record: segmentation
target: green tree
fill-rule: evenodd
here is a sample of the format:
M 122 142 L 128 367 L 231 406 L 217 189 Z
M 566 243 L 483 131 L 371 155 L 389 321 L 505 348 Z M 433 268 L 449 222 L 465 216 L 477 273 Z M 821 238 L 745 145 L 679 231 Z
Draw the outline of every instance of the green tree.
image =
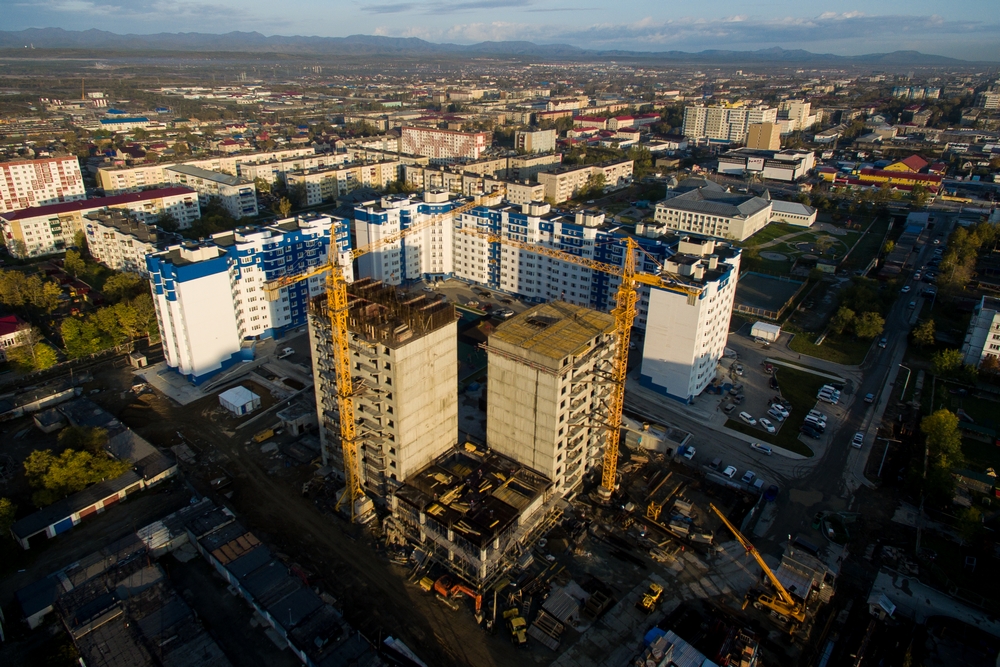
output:
M 11 528 L 15 521 L 17 506 L 8 498 L 0 498 L 0 536 L 9 536 Z
M 932 366 L 934 374 L 940 376 L 950 376 L 962 368 L 963 355 L 960 349 L 945 349 L 935 353 L 932 358 Z
M 31 497 L 36 506 L 43 507 L 70 494 L 80 491 L 97 482 L 118 477 L 130 468 L 130 462 L 116 460 L 103 455 L 95 456 L 88 452 L 66 449 L 57 457 L 49 450 L 36 450 L 27 457 L 24 464 L 29 481 L 37 490 Z
M 74 234 L 74 245 L 81 254 L 83 256 L 90 256 L 88 245 L 85 232 L 82 230 L 77 230 Z
M 292 208 L 292 203 L 288 198 L 282 197 L 279 201 L 275 206 L 275 212 L 279 214 L 281 218 L 287 218 L 289 215 Z
M 926 204 L 928 196 L 928 193 L 925 187 L 919 184 L 917 184 L 912 187 L 910 194 L 912 205 L 917 208 L 923 208 Z
M 158 227 L 166 232 L 174 233 L 178 231 L 179 225 L 175 217 L 169 211 L 163 211 L 158 216 L 155 223 Z
M 125 299 L 133 298 L 148 289 L 146 281 L 137 275 L 129 273 L 116 273 L 108 278 L 105 282 L 102 289 L 103 293 L 112 303 L 116 303 Z
M 131 301 L 130 305 L 134 313 L 134 320 L 136 329 L 140 336 L 147 336 L 151 343 L 159 341 L 160 338 L 155 308 L 150 294 L 147 292 L 140 295 Z
M 895 247 L 895 241 L 891 240 L 887 240 L 884 246 L 883 251 L 886 256 L 892 253 Z
M 590 175 L 586 183 L 580 192 L 578 196 L 582 197 L 587 196 L 592 196 L 602 194 L 604 188 L 606 183 L 606 178 L 603 172 L 597 172 Z
M 882 316 L 875 312 L 865 312 L 855 320 L 854 325 L 855 334 L 860 338 L 865 339 L 870 339 L 874 338 L 882 333 L 884 329 L 885 321 Z
M 108 334 L 101 327 L 95 316 L 91 314 L 86 317 L 69 317 L 63 320 L 60 329 L 66 351 L 68 357 L 73 358 L 84 357 L 108 348 L 112 347 L 114 343 Z
M 58 444 L 64 448 L 85 451 L 95 454 L 101 453 L 108 440 L 108 433 L 106 429 L 95 427 L 86 427 L 68 426 L 60 431 L 57 437 Z
M 86 271 L 86 265 L 79 252 L 72 250 L 68 250 L 64 258 L 63 265 L 64 270 L 75 278 L 77 278 Z
M 935 344 L 935 323 L 932 318 L 918 325 L 913 331 L 913 341 L 922 348 Z
M 16 366 L 20 372 L 25 373 L 46 369 L 56 364 L 58 360 L 55 350 L 44 342 L 41 332 L 37 327 L 25 326 L 20 329 L 22 344 L 15 347 L 7 348 L 7 359 Z
M 855 320 L 855 312 L 849 308 L 841 306 L 831 320 L 830 325 L 830 329 L 838 335 L 844 333 Z
M 961 447 L 961 434 L 958 427 L 959 421 L 957 415 L 945 409 L 940 409 L 922 419 L 920 426 L 922 432 L 925 436 L 929 454 L 936 467 L 950 469 L 963 463 Z
M 260 177 L 255 177 L 254 182 L 257 192 L 260 193 L 267 194 L 271 192 L 272 188 L 272 183 Z

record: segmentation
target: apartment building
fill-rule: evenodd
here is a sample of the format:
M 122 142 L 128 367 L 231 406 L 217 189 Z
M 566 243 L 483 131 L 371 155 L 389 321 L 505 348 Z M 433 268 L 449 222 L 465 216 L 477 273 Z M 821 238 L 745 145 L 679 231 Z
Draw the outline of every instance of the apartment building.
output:
M 780 151 L 766 150 L 756 150 L 748 147 L 728 151 L 719 157 L 718 173 L 742 176 L 748 172 L 761 175 L 765 179 L 793 182 L 806 177 L 815 165 L 815 155 L 811 151 L 790 149 Z
M 316 155 L 313 147 L 301 147 L 271 151 L 220 156 L 174 163 L 142 164 L 129 165 L 123 164 L 116 164 L 99 167 L 96 174 L 97 185 L 109 195 L 139 191 L 171 182 L 165 170 L 176 165 L 184 164 L 233 176 L 241 176 L 240 165 L 279 162 Z M 243 177 L 252 180 L 253 176 Z
M 269 296 L 264 289 L 268 281 L 305 273 L 326 263 L 328 250 L 333 242 L 347 280 L 354 280 L 349 252 L 351 247 L 348 221 L 338 218 L 312 214 L 278 221 L 270 225 L 242 228 L 217 234 L 203 242 L 186 242 L 147 256 L 146 260 L 167 364 L 198 385 L 221 370 L 253 357 L 253 341 L 270 337 L 279 337 L 289 330 L 305 324 L 309 300 L 325 290 L 324 274 L 294 283 Z
M 978 368 L 987 356 L 992 356 L 996 361 L 1000 356 L 1000 299 L 989 296 L 983 296 L 976 308 L 970 322 L 962 348 L 964 356 L 964 364 L 971 365 Z
M 508 177 L 514 181 L 527 181 L 536 180 L 537 173 L 558 167 L 562 161 L 562 153 L 551 153 L 513 156 L 509 158 Z
M 563 495 L 577 488 L 586 472 L 599 465 L 606 440 L 606 425 L 594 416 L 600 414 L 609 397 L 610 389 L 606 376 L 618 346 L 613 315 L 560 301 L 554 301 L 533 307 L 497 327 L 488 339 L 487 441 L 493 450 L 538 471 L 553 481 L 555 493 Z
M 286 175 L 293 172 L 310 171 L 328 168 L 343 165 L 352 161 L 348 154 L 340 153 L 323 153 L 298 156 L 285 159 L 262 162 L 240 163 L 237 168 L 240 177 L 249 180 L 260 178 L 269 183 L 278 183 L 286 181 Z
M 256 216 L 258 212 L 256 194 L 256 187 L 253 181 L 230 175 L 204 169 L 186 164 L 169 166 L 164 171 L 169 182 L 190 187 L 197 192 L 202 205 L 206 204 L 213 198 L 217 198 L 229 214 L 236 219 Z
M 689 283 L 689 288 L 697 291 L 696 297 L 679 289 L 657 288 L 644 291 L 645 301 L 639 305 L 641 315 L 645 317 L 640 384 L 672 399 L 689 403 L 715 379 L 717 366 L 724 353 L 740 266 L 740 249 L 712 239 L 682 237 L 676 241 L 675 251 L 664 263 L 664 271 L 677 275 Z
M 124 212 L 137 221 L 149 224 L 156 222 L 162 215 L 167 214 L 175 221 L 179 229 L 186 229 L 201 216 L 197 193 L 185 187 L 172 187 L 107 197 L 82 200 L 31 208 L 0 215 L 0 233 L 3 233 L 7 248 L 12 255 L 23 258 L 58 253 L 73 245 L 75 233 L 85 230 L 85 216 L 101 210 L 118 210 Z
M 682 130 L 685 137 L 696 139 L 705 139 L 718 142 L 745 143 L 750 125 L 762 123 L 777 123 L 777 109 L 772 108 L 714 107 L 693 106 L 685 108 Z
M 771 201 L 758 196 L 734 194 L 711 181 L 704 181 L 704 184 L 656 204 L 653 227 L 647 225 L 645 229 L 659 235 L 671 230 L 714 237 L 743 241 L 767 225 L 770 220 Z
M 748 132 L 747 143 L 747 148 L 752 149 L 759 150 L 780 151 L 780 133 L 779 126 L 773 123 L 755 123 L 750 125 Z
M 458 442 L 458 411 L 457 322 L 453 304 L 422 298 L 400 300 L 394 287 L 364 278 L 348 286 L 349 302 L 348 325 L 352 374 L 364 380 L 353 401 L 362 487 L 378 498 L 384 498 L 404 481 Z M 320 417 L 320 437 L 323 462 L 341 475 L 344 468 L 334 353 L 325 293 L 311 300 L 308 318 L 317 412 Z
M 562 203 L 576 196 L 593 182 L 603 180 L 603 188 L 610 190 L 631 184 L 634 164 L 632 160 L 618 160 L 598 164 L 561 167 L 548 171 L 539 171 L 536 175 L 537 181 L 545 187 L 545 199 L 554 204 Z
M 555 151 L 557 134 L 556 130 L 552 129 L 548 130 L 524 131 L 515 131 L 515 149 L 527 153 L 547 153 Z
M 305 189 L 307 207 L 331 201 L 361 187 L 367 187 L 375 189 L 383 189 L 398 179 L 400 164 L 394 161 L 386 162 L 355 164 L 344 164 L 303 171 L 285 173 L 286 184 L 291 187 L 301 184 Z
M 401 131 L 400 144 L 399 148 L 401 152 L 429 157 L 432 163 L 446 163 L 465 158 L 478 160 L 492 143 L 492 136 L 486 132 L 466 132 L 409 126 L 402 126 Z
M 139 274 L 144 277 L 148 277 L 146 256 L 162 250 L 170 241 L 175 243 L 181 239 L 172 234 L 166 233 L 155 225 L 139 221 L 119 210 L 109 210 L 90 213 L 84 217 L 84 228 L 88 250 L 93 258 L 103 265 L 113 270 Z
M 0 214 L 23 209 L 84 199 L 86 194 L 78 159 L 74 156 L 29 160 L 17 160 L 0 163 Z
M 809 129 L 819 121 L 820 117 L 815 114 L 811 113 L 811 103 L 803 100 L 785 100 L 779 103 L 778 113 L 779 123 L 783 128 L 782 134 L 788 134 L 795 131 L 804 131 Z

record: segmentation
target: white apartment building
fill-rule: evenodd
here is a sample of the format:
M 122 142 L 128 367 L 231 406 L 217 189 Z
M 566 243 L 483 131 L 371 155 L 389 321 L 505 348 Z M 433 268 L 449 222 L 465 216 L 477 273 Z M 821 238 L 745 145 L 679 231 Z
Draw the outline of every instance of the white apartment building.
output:
M 323 153 L 321 154 L 311 154 L 280 160 L 275 160 L 264 162 L 242 163 L 238 165 L 239 176 L 244 179 L 253 180 L 260 178 L 269 183 L 285 182 L 287 173 L 316 170 L 347 164 L 351 161 L 350 155 L 343 153 Z
M 348 324 L 352 373 L 365 379 L 354 400 L 354 419 L 357 431 L 359 462 L 363 487 L 378 498 L 384 498 L 412 475 L 458 443 L 458 409 L 457 322 L 453 305 L 421 298 L 415 301 L 399 302 L 394 288 L 364 278 L 348 286 L 350 305 Z M 326 294 L 311 300 L 308 318 L 317 412 L 320 418 L 320 435 L 323 463 L 342 476 L 344 470 L 336 376 Z
M 742 241 L 748 238 L 768 224 L 771 214 L 771 201 L 762 197 L 730 193 L 713 182 L 708 183 L 656 204 L 653 225 L 645 225 L 643 233 L 649 236 L 663 234 L 670 230 L 707 236 Z
M 377 162 L 379 163 L 345 164 L 305 171 L 289 172 L 285 174 L 285 179 L 289 187 L 301 184 L 305 187 L 307 206 L 317 205 L 347 194 L 360 187 L 383 189 L 398 179 L 400 164 L 396 162 Z
M 300 274 L 325 264 L 330 243 L 335 242 L 346 278 L 353 281 L 349 251 L 351 246 L 348 221 L 319 214 L 285 219 L 262 227 L 246 227 L 213 235 L 208 241 L 183 243 L 147 256 L 146 260 L 167 364 L 198 385 L 221 370 L 241 361 L 253 359 L 253 341 L 270 337 L 279 337 L 289 330 L 305 324 L 309 300 L 325 290 L 325 275 L 321 274 L 282 288 L 273 300 L 268 299 L 264 289 L 268 281 Z
M 804 131 L 810 129 L 819 119 L 816 114 L 811 114 L 811 103 L 803 100 L 786 100 L 779 103 L 778 114 L 778 119 L 789 121 L 787 129 L 783 134 L 798 131 Z
M 174 235 L 164 233 L 154 225 L 138 221 L 119 210 L 91 212 L 84 217 L 84 227 L 88 250 L 93 258 L 103 265 L 113 270 L 139 274 L 144 277 L 148 276 L 146 256 L 159 251 L 165 246 L 168 240 L 176 240 Z
M 699 294 L 693 299 L 681 291 L 657 288 L 649 290 L 640 378 L 640 385 L 682 402 L 689 402 L 698 395 L 715 379 L 718 362 L 722 359 L 728 334 L 740 264 L 740 249 L 708 239 L 681 238 L 677 244 L 676 253 L 665 262 L 664 269 L 700 286 Z
M 27 208 L 84 199 L 86 195 L 78 158 L 73 156 L 30 160 L 18 160 L 0 163 L 0 214 Z
M 563 495 L 578 487 L 585 473 L 600 464 L 606 440 L 607 426 L 596 416 L 601 413 L 610 395 L 606 374 L 617 348 L 613 315 L 559 301 L 534 306 L 497 327 L 488 339 L 487 441 L 492 449 L 540 472 L 553 481 L 555 493 Z
M 273 151 L 220 156 L 174 163 L 170 163 L 104 166 L 98 168 L 96 178 L 98 185 L 109 195 L 138 191 L 163 185 L 170 182 L 165 170 L 176 165 L 184 164 L 233 176 L 240 176 L 240 166 L 246 164 L 281 162 L 315 155 L 315 149 L 311 147 L 300 147 Z
M 446 163 L 461 159 L 479 159 L 491 144 L 492 140 L 490 134 L 485 132 L 467 132 L 408 126 L 402 126 L 399 150 L 404 153 L 426 156 L 430 158 L 432 163 Z
M 749 129 L 752 124 L 777 122 L 777 109 L 772 108 L 714 107 L 693 106 L 685 108 L 682 132 L 687 138 L 734 143 L 745 143 Z
M 256 187 L 253 181 L 184 164 L 170 166 L 164 170 L 168 181 L 192 188 L 198 193 L 200 202 L 204 205 L 212 198 L 218 198 L 222 205 L 233 218 L 237 219 L 256 216 L 258 212 L 256 194 Z
M 553 129 L 548 130 L 526 131 L 515 131 L 515 149 L 521 151 L 528 153 L 546 153 L 553 152 L 556 147 L 557 132 Z
M 187 228 L 201 216 L 197 192 L 183 187 L 173 187 L 36 207 L 0 215 L 0 230 L 3 234 L 8 251 L 19 257 L 32 257 L 61 252 L 73 244 L 76 232 L 85 230 L 85 215 L 104 210 L 119 210 L 128 213 L 132 218 L 151 225 L 163 214 L 169 214 L 181 229 Z
M 988 296 L 983 296 L 974 313 L 969 325 L 962 348 L 964 356 L 964 363 L 978 368 L 985 358 L 989 356 L 1000 359 L 1000 299 Z
M 806 177 L 815 164 L 815 155 L 811 151 L 791 149 L 777 151 L 740 148 L 725 153 L 719 157 L 718 173 L 744 176 L 747 172 L 761 175 L 765 179 L 793 182 Z
M 593 177 L 603 176 L 604 188 L 608 190 L 623 187 L 631 183 L 634 164 L 632 160 L 619 160 L 600 164 L 560 167 L 550 171 L 541 171 L 536 174 L 537 181 L 545 187 L 545 199 L 555 204 L 564 202 L 576 196 L 587 187 Z

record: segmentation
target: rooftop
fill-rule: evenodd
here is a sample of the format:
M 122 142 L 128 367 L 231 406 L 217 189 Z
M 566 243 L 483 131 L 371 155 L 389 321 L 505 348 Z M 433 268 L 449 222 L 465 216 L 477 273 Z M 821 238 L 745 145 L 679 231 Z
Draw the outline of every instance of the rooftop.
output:
M 190 165 L 184 164 L 166 166 L 166 170 L 172 171 L 205 180 L 232 186 L 242 185 L 251 183 L 251 181 L 234 176 L 204 169 Z
M 0 214 L 4 220 L 11 221 L 38 217 L 53 216 L 65 213 L 96 210 L 102 208 L 118 206 L 148 201 L 165 197 L 193 194 L 193 190 L 185 187 L 168 187 L 106 197 L 93 198 L 29 208 L 11 212 Z
M 763 211 L 771 206 L 771 202 L 762 198 L 752 195 L 737 195 L 707 187 L 703 187 L 686 192 L 658 204 L 666 208 L 724 217 L 748 217 Z
M 590 348 L 590 341 L 602 334 L 608 334 L 614 331 L 614 317 L 609 314 L 560 301 L 555 301 L 536 306 L 498 326 L 490 337 L 490 343 L 497 341 L 555 360 L 560 360 L 568 356 L 581 354 Z

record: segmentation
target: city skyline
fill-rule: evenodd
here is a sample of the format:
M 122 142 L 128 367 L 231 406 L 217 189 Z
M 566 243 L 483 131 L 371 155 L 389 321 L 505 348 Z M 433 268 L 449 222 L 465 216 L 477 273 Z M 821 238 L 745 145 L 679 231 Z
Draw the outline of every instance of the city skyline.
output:
M 467 44 L 485 41 L 530 41 L 542 44 L 562 43 L 594 50 L 611 49 L 650 51 L 752 50 L 777 46 L 840 55 L 909 50 L 975 61 L 1000 60 L 1000 40 L 996 39 L 998 24 L 991 16 L 988 0 L 967 0 L 942 16 L 940 3 L 915 0 L 901 14 L 898 5 L 880 0 L 836 7 L 834 11 L 824 2 L 775 0 L 750 6 L 730 0 L 708 0 L 695 7 L 671 8 L 646 0 L 630 3 L 627 12 L 610 16 L 603 6 L 560 0 L 382 0 L 359 4 L 338 1 L 306 0 L 280 12 L 271 4 L 253 0 L 237 3 L 233 0 L 214 0 L 202 3 L 147 0 L 126 3 L 121 0 L 49 0 L 39 3 L 15 2 L 8 5 L 6 20 L 8 30 L 49 27 L 77 30 L 94 28 L 122 33 L 257 31 L 266 35 L 337 37 L 357 34 L 420 38 L 431 42 Z

